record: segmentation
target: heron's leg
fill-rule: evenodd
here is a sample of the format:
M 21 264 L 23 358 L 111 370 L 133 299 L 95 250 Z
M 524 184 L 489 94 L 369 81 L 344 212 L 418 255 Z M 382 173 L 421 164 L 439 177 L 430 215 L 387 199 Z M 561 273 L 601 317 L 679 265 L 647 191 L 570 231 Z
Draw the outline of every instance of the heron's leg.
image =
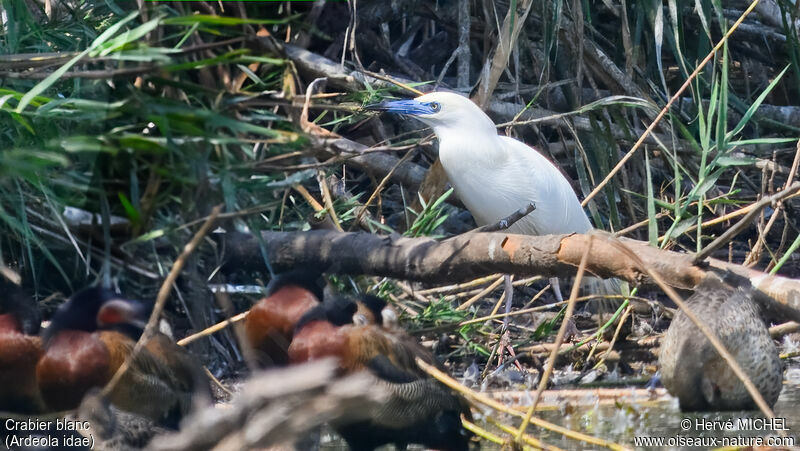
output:
M 557 277 L 553 277 L 549 279 L 549 282 L 558 302 L 563 302 L 563 297 L 561 292 L 560 287 L 559 279 Z
M 576 336 L 579 332 L 574 322 L 573 316 L 567 319 L 568 322 L 565 330 L 566 330 L 565 338 L 569 341 L 571 341 L 572 337 Z M 549 279 L 550 284 L 558 302 L 563 302 L 563 297 L 561 293 L 559 279 L 556 277 L 554 277 Z
M 505 314 L 508 315 L 511 311 L 513 295 L 513 284 L 512 286 L 513 279 L 511 275 L 506 274 L 504 277 L 504 289 L 506 298 L 505 303 Z M 503 322 L 503 330 L 508 330 L 509 316 L 505 316 Z
M 511 360 L 520 372 L 524 371 L 521 365 L 518 360 L 510 340 L 510 335 L 508 329 L 504 329 L 500 341 L 498 345 L 499 350 L 498 355 L 498 369 L 502 368 L 504 364 L 505 351 L 509 351 L 508 352 L 511 358 Z
M 522 371 L 521 364 L 517 361 L 516 356 L 510 341 L 510 337 L 508 328 L 509 320 L 509 316 L 507 316 L 511 311 L 513 296 L 513 276 L 506 274 L 504 277 L 504 289 L 506 298 L 505 307 L 505 315 L 503 323 L 503 332 L 499 346 L 500 350 L 499 355 L 498 366 L 502 365 L 504 354 L 504 350 L 508 351 L 518 369 Z

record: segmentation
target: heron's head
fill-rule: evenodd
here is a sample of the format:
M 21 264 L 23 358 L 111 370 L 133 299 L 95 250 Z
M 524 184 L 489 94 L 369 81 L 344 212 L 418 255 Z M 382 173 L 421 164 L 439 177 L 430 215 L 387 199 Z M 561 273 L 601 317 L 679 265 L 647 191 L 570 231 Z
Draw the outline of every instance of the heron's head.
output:
M 413 116 L 433 128 L 436 133 L 441 136 L 441 132 L 448 130 L 465 132 L 478 130 L 495 132 L 494 124 L 482 110 L 468 98 L 458 94 L 449 92 L 432 92 L 410 100 L 403 100 L 387 101 L 377 104 L 367 106 L 366 109 Z

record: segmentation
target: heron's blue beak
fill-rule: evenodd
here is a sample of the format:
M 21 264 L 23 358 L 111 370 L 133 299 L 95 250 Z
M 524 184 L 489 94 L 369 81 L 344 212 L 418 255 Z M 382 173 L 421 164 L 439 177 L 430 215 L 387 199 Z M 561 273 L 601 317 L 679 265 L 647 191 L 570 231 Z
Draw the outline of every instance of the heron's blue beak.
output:
M 386 101 L 376 104 L 368 105 L 363 108 L 374 111 L 382 111 L 399 114 L 414 115 L 421 115 L 434 114 L 435 112 L 428 103 L 424 103 L 413 100 L 399 100 L 395 101 Z

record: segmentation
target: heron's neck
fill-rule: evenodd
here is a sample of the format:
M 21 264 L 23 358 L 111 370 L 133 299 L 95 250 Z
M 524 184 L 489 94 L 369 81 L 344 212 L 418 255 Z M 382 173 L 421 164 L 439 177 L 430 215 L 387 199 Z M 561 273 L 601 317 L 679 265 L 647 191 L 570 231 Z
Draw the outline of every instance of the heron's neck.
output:
M 476 124 L 478 126 L 465 126 L 456 128 L 450 127 L 433 127 L 439 142 L 440 158 L 446 170 L 450 168 L 469 166 L 493 166 L 505 161 L 507 157 L 493 123 L 489 122 L 488 126 Z

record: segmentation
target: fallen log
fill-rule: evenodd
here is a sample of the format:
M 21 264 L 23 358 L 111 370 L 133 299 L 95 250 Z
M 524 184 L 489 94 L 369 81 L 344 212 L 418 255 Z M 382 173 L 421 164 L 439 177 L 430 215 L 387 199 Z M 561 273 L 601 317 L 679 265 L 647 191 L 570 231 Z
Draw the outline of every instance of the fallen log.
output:
M 758 291 L 756 298 L 766 309 L 770 317 L 800 321 L 800 281 L 768 274 L 742 266 L 711 258 L 695 264 L 693 255 L 653 248 L 645 242 L 624 238 L 616 238 L 604 233 L 535 236 L 500 233 L 468 233 L 441 240 L 426 238 L 409 238 L 398 235 L 385 236 L 366 233 L 342 233 L 325 229 L 305 232 L 262 232 L 261 244 L 254 236 L 245 234 L 228 234 L 226 250 L 227 261 L 240 269 L 266 269 L 263 254 L 268 258 L 273 269 L 277 271 L 298 267 L 314 268 L 330 273 L 373 275 L 429 283 L 457 283 L 497 273 L 511 274 L 522 277 L 537 275 L 549 277 L 560 276 L 573 276 L 589 241 L 593 240 L 586 270 L 600 277 L 617 277 L 636 285 L 655 286 L 632 254 L 671 285 L 678 288 L 691 289 L 705 277 L 707 271 L 730 271 L 749 280 Z

